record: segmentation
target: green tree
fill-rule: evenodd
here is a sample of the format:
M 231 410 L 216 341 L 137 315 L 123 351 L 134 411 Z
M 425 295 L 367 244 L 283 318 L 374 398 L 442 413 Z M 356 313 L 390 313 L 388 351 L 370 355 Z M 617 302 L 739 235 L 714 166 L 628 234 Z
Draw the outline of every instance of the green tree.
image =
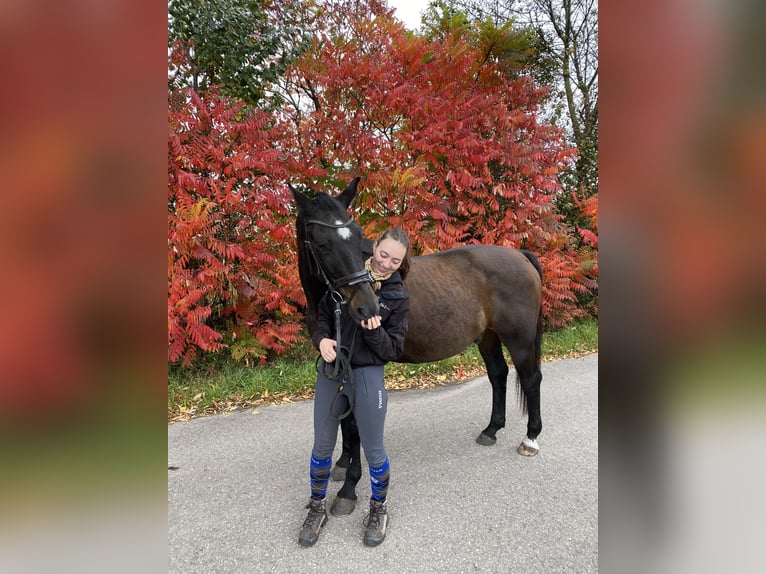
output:
M 491 18 L 496 22 L 515 21 L 535 29 L 535 43 L 537 60 L 533 60 L 534 65 L 549 74 L 553 63 L 555 73 L 551 78 L 552 82 L 542 82 L 553 87 L 551 114 L 568 130 L 570 139 L 578 147 L 578 154 L 574 167 L 562 175 L 562 180 L 568 190 L 591 196 L 598 191 L 598 0 L 497 0 L 491 3 L 484 0 L 447 0 L 451 6 L 468 14 L 472 20 L 481 21 Z M 575 216 L 576 207 L 568 195 L 563 196 L 560 206 L 568 218 Z
M 295 3 L 276 3 L 265 0 L 169 0 L 168 39 L 171 56 L 169 79 L 171 91 L 191 87 L 198 93 L 205 93 L 212 85 L 219 85 L 221 94 L 237 98 L 252 106 L 279 104 L 267 92 L 268 88 L 284 71 L 288 63 L 305 47 L 307 36 L 300 26 Z
M 482 14 L 476 19 L 456 3 L 443 0 L 433 0 L 429 5 L 422 17 L 421 33 L 431 40 L 445 38 L 451 34 L 459 34 L 483 55 L 484 62 L 490 62 L 496 65 L 510 77 L 514 77 L 522 73 L 533 77 L 538 84 L 546 86 L 551 85 L 553 77 L 551 72 L 553 68 L 548 45 L 542 43 L 543 38 L 535 28 L 522 26 L 512 18 L 499 19 L 489 12 Z

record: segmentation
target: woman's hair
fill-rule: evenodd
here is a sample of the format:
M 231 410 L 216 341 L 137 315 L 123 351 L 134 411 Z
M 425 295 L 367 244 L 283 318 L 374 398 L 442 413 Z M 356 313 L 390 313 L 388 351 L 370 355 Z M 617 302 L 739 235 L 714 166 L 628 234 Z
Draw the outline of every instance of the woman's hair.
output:
M 405 255 L 398 270 L 402 280 L 405 280 L 410 268 L 410 241 L 406 233 L 401 228 L 390 228 L 383 232 L 376 243 L 377 245 L 386 238 L 390 238 L 402 244 L 406 249 Z

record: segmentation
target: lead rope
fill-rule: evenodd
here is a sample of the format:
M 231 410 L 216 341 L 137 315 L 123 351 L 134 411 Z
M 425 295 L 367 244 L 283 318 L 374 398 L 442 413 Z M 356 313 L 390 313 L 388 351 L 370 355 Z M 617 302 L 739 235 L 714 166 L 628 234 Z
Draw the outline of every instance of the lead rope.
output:
M 332 414 L 334 406 L 346 383 L 351 385 L 351 394 L 349 400 L 349 407 L 345 412 L 338 416 L 339 421 L 345 418 L 353 411 L 355 396 L 355 389 L 353 371 L 350 367 L 350 358 L 358 331 L 358 327 L 355 328 L 350 347 L 348 348 L 342 346 L 341 341 L 341 306 L 342 296 L 336 291 L 331 291 L 331 296 L 335 304 L 336 352 L 336 358 L 331 372 L 327 372 L 329 365 L 322 359 L 321 354 L 317 357 L 315 365 L 318 372 L 327 378 L 334 381 L 339 381 L 339 385 L 333 398 L 330 407 L 330 411 Z

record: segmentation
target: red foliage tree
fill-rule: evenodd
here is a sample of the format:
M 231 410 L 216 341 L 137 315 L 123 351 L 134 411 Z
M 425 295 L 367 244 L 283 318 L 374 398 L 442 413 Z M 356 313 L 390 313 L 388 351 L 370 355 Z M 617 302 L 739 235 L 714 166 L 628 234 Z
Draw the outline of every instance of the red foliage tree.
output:
M 556 176 L 573 158 L 558 129 L 539 122 L 536 113 L 546 94 L 525 75 L 510 77 L 457 34 L 433 41 L 410 34 L 390 16 L 381 2 L 336 1 L 332 11 L 310 13 L 316 34 L 313 44 L 283 78 L 282 95 L 287 104 L 274 113 L 250 109 L 214 94 L 171 93 L 168 148 L 168 359 L 189 364 L 200 350 L 216 352 L 228 345 L 234 357 L 264 358 L 269 351 L 281 352 L 299 338 L 304 300 L 297 274 L 288 181 L 301 182 L 314 189 L 336 192 L 354 175 L 363 176 L 355 213 L 369 237 L 394 224 L 409 232 L 417 252 L 426 253 L 466 243 L 490 243 L 530 249 L 540 257 L 544 272 L 544 312 L 548 325 L 560 326 L 590 311 L 579 303 L 596 289 L 597 199 L 580 205 L 593 224 L 580 231 L 585 247 L 554 211 L 554 198 L 563 192 Z
M 309 185 L 326 186 L 334 174 L 361 173 L 364 188 L 357 201 L 358 217 L 372 237 L 388 225 L 400 226 L 408 231 L 418 252 L 429 252 L 467 243 L 490 243 L 530 249 L 539 255 L 545 272 L 545 313 L 549 325 L 560 326 L 585 313 L 577 304 L 578 296 L 589 294 L 595 284 L 583 267 L 582 254 L 576 250 L 571 231 L 554 211 L 554 198 L 563 191 L 556 176 L 574 156 L 558 129 L 538 122 L 536 111 L 546 94 L 525 76 L 510 78 L 457 34 L 435 42 L 408 33 L 384 11 L 366 19 L 352 20 L 352 32 L 343 38 L 322 36 L 286 76 L 293 105 L 282 110 L 293 137 L 291 150 Z
M 189 90 L 186 101 L 170 106 L 168 153 L 168 359 L 189 364 L 198 350 L 218 351 L 225 347 L 223 330 L 241 353 L 263 359 L 268 350 L 282 351 L 297 340 L 301 317 L 297 307 L 305 302 L 297 280 L 295 253 L 291 243 L 292 229 L 285 183 L 288 175 L 273 144 L 282 138 L 268 113 L 258 111 L 241 116 L 242 106 L 211 93 L 204 99 Z

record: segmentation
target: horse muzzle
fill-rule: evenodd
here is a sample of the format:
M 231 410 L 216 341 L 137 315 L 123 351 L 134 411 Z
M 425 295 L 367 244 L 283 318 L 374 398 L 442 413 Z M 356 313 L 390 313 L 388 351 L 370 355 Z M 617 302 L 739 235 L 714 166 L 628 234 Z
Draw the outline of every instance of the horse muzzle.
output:
M 355 290 L 348 302 L 349 312 L 352 318 L 357 322 L 368 319 L 379 314 L 380 310 L 377 297 L 370 283 L 365 282 L 357 285 Z

